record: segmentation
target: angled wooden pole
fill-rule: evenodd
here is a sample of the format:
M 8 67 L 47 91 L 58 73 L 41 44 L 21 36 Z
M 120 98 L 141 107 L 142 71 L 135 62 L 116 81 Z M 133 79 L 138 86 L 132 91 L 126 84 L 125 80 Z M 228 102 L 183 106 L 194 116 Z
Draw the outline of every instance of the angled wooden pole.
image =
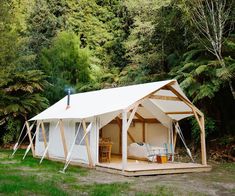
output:
M 127 130 L 128 130 L 133 119 L 135 115 L 139 105 L 139 103 L 137 103 L 134 108 L 132 111 L 131 109 L 131 113 L 129 118 L 127 122 Z
M 31 144 L 31 148 L 33 157 L 35 157 L 35 151 L 33 142 L 32 138 L 31 131 L 28 121 L 26 121 L 26 126 L 27 132 L 29 139 L 29 140 Z
M 86 134 L 85 139 L 86 146 L 88 158 L 90 168 L 91 167 L 93 167 L 93 161 L 92 160 L 90 147 L 89 142 L 87 131 L 86 124 L 85 120 L 82 120 L 82 123 L 84 134 Z
M 166 88 L 172 92 L 181 100 L 193 110 L 193 109 L 201 116 L 204 114 L 195 106 L 183 96 L 176 90 L 170 85 L 167 85 Z
M 65 159 L 66 159 L 68 154 L 68 150 L 66 141 L 64 131 L 64 124 L 62 120 L 63 119 L 60 119 L 59 124 L 60 128 L 60 132 L 63 146 Z
M 133 143 L 135 143 L 136 142 L 132 135 L 131 135 L 129 131 L 127 131 L 128 136 Z
M 41 125 L 42 133 L 44 144 L 45 150 L 47 147 L 47 140 L 45 130 L 44 123 L 45 122 L 41 121 Z M 49 155 L 48 150 L 46 154 L 47 158 L 49 158 Z

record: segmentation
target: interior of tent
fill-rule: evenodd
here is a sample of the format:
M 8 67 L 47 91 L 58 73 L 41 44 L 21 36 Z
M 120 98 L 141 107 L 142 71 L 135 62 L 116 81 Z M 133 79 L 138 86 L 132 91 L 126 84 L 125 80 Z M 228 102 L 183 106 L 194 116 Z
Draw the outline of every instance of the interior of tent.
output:
M 153 148 L 158 149 L 159 153 L 165 153 L 167 150 L 172 151 L 171 146 L 171 132 L 168 127 L 163 125 L 149 112 L 143 107 L 143 106 L 139 107 L 131 124 L 128 130 L 127 146 L 128 146 L 128 159 L 143 160 L 148 160 L 148 149 Z M 119 157 L 121 161 L 122 149 L 122 138 L 121 117 L 117 117 L 114 119 L 100 130 L 99 135 L 100 147 L 100 151 L 102 151 L 102 143 L 110 143 L 111 149 L 110 147 L 111 155 L 111 160 L 107 161 L 116 161 Z M 100 162 L 101 162 L 106 160 L 102 160 L 102 152 L 99 152 Z M 130 116 L 130 111 L 127 115 Z M 107 157 L 103 157 L 104 159 Z

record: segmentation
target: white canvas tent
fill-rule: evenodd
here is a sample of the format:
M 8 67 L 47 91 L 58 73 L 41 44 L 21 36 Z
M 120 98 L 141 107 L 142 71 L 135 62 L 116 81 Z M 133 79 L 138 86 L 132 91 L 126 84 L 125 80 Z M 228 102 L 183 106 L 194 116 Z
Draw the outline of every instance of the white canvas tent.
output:
M 99 164 L 99 138 L 101 129 L 105 129 L 112 122 L 116 119 L 120 130 L 119 139 L 119 143 L 122 160 L 121 163 L 121 171 L 125 171 L 128 163 L 127 150 L 129 132 L 128 131 L 132 121 L 140 122 L 148 124 L 155 119 L 157 123 L 166 129 L 169 134 L 166 142 L 175 145 L 176 135 L 173 128 L 173 123 L 190 116 L 194 115 L 197 121 L 201 131 L 201 153 L 202 165 L 207 165 L 206 158 L 205 133 L 204 126 L 204 114 L 191 103 L 180 88 L 176 80 L 169 80 L 164 81 L 121 87 L 75 94 L 70 96 L 70 103 L 67 107 L 68 95 L 47 109 L 28 121 L 37 121 L 35 147 L 34 147 L 30 131 L 29 122 L 26 122 L 26 126 L 31 143 L 30 144 L 34 156 L 63 160 L 86 164 L 94 167 Z M 76 141 L 79 134 L 76 130 L 79 126 L 83 128 L 83 136 L 80 141 Z M 157 135 L 157 131 L 155 135 L 149 136 L 153 139 Z M 115 131 L 110 135 L 114 138 Z

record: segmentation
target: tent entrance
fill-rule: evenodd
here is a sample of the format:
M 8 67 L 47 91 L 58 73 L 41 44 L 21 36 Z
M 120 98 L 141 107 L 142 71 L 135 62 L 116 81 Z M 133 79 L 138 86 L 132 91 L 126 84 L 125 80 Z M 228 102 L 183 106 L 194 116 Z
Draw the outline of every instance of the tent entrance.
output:
M 171 136 L 168 128 L 164 126 L 157 120 L 153 118 L 146 118 L 145 120 L 142 116 L 143 120 L 136 118 L 133 119 L 129 128 L 127 132 L 127 151 L 128 158 L 135 160 L 143 160 L 148 161 L 148 153 L 146 145 L 152 146 L 158 149 L 161 154 L 167 145 L 170 149 L 170 141 Z M 115 162 L 117 157 L 122 157 L 122 118 L 116 117 L 99 131 L 99 162 L 102 163 L 108 162 L 107 163 Z

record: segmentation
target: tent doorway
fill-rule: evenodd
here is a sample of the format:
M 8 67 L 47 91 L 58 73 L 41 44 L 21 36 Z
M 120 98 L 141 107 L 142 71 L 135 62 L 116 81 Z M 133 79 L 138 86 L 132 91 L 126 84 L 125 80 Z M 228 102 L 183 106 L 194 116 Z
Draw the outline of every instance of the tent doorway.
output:
M 128 129 L 127 134 L 127 151 L 128 159 L 143 161 L 148 161 L 148 150 L 147 145 L 158 149 L 159 153 L 163 153 L 163 152 L 166 147 L 170 147 L 172 140 L 171 132 L 167 127 L 163 125 L 156 119 L 145 109 L 143 107 L 139 107 Z M 99 163 L 108 162 L 115 162 L 121 158 L 122 158 L 122 118 L 118 116 L 110 122 L 99 130 Z M 128 117 L 129 119 L 130 113 L 129 111 Z M 109 153 L 109 159 L 107 157 Z

